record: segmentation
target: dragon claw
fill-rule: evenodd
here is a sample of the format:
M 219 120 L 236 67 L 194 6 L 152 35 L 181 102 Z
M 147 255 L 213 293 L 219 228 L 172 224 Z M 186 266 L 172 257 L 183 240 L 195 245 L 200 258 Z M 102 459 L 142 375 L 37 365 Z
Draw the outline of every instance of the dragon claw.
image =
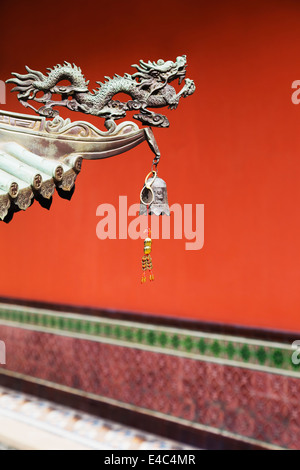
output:
M 195 92 L 196 88 L 195 84 L 193 80 L 187 78 L 186 80 L 185 78 L 185 84 L 182 90 L 182 96 L 185 98 L 191 95 Z

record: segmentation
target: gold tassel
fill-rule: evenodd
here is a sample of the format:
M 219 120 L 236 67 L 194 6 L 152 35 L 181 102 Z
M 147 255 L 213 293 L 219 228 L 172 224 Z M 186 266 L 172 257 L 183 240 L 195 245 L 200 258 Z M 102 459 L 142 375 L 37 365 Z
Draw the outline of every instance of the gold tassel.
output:
M 151 230 L 149 229 L 146 231 L 148 232 L 148 236 L 144 241 L 144 255 L 142 259 L 142 268 L 143 272 L 141 282 L 144 283 L 146 282 L 146 272 L 149 271 L 149 279 L 150 281 L 154 281 L 154 276 L 152 271 L 153 267 L 151 255 L 152 247 L 152 241 L 150 237 L 151 235 Z

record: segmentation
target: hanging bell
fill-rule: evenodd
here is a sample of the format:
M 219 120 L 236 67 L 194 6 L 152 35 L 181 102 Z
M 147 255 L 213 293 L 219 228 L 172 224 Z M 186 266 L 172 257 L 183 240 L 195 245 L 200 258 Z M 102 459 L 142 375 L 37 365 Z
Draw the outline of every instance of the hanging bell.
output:
M 145 184 L 141 192 L 140 215 L 147 215 L 147 213 L 150 215 L 165 215 L 170 216 L 170 211 L 168 203 L 168 199 L 166 182 L 157 176 L 157 173 L 153 171 L 146 177 Z M 153 175 L 150 177 L 148 176 Z

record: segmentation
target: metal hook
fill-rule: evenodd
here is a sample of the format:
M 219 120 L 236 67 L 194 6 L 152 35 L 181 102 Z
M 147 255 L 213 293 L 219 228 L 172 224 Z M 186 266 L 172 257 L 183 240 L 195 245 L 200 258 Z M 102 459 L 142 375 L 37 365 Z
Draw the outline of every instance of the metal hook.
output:
M 157 177 L 157 172 L 152 170 L 146 177 L 145 180 L 145 184 L 140 194 L 140 197 L 141 203 L 147 206 L 149 206 L 153 203 L 154 199 L 154 193 L 152 188 L 151 187 Z M 150 201 L 145 202 L 143 199 L 143 193 L 146 188 L 150 193 L 151 194 L 151 198 Z M 152 176 L 152 180 L 149 184 L 149 180 Z
M 147 189 L 151 189 L 150 188 L 154 182 L 157 176 L 157 172 L 153 170 L 150 171 L 152 172 L 149 172 L 145 179 L 145 186 Z M 152 181 L 149 185 L 148 181 L 152 176 L 153 179 Z

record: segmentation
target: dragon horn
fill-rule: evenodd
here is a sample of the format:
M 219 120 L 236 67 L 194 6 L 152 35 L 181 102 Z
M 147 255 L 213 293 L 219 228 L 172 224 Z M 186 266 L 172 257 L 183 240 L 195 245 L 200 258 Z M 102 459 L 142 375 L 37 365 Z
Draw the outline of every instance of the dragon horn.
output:
M 135 68 L 140 72 L 144 72 L 149 68 L 147 67 L 146 66 L 141 64 L 141 65 L 134 64 L 131 66 Z
M 148 70 L 149 68 L 149 62 L 148 64 L 142 60 L 140 61 L 140 65 L 144 70 Z M 151 66 L 151 63 L 150 64 Z
M 147 78 L 150 76 L 144 72 L 138 72 L 134 74 L 133 73 L 132 78 L 142 77 L 143 78 Z

